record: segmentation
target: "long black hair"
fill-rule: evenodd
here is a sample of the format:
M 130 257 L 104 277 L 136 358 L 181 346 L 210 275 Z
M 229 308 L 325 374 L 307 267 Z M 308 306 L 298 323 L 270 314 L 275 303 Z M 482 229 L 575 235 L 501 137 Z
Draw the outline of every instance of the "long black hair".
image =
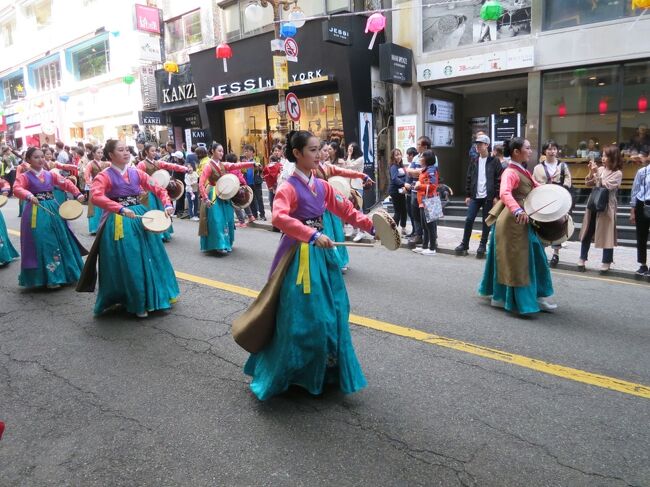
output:
M 343 153 L 343 149 L 341 148 L 339 143 L 335 141 L 331 141 L 329 145 L 334 150 L 335 158 L 337 159 L 331 162 L 335 164 L 338 159 L 342 159 L 344 155 Z
M 295 163 L 297 161 L 296 157 L 293 153 L 293 150 L 296 149 L 301 152 L 307 146 L 309 139 L 314 136 L 311 132 L 304 130 L 300 130 L 298 131 L 291 131 L 287 134 L 286 138 L 285 155 L 286 159 L 290 161 Z
M 348 145 L 348 150 L 350 146 L 351 148 L 352 146 L 352 151 L 351 158 L 356 159 L 362 156 L 363 154 L 360 147 L 358 143 L 354 142 L 353 142 Z
M 429 149 L 423 152 L 421 157 L 423 160 L 424 166 L 427 167 L 435 165 L 436 161 L 436 156 L 433 150 Z
M 513 152 L 516 150 L 521 150 L 525 143 L 526 139 L 522 137 L 515 137 L 503 143 L 504 150 L 504 157 L 512 157 Z

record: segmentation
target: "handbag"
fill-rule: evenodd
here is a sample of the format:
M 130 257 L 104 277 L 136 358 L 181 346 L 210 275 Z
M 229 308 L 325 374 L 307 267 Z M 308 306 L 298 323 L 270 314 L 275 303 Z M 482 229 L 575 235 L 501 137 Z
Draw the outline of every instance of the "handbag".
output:
M 430 222 L 436 221 L 443 217 L 443 213 L 441 201 L 439 196 L 435 195 L 431 197 L 428 197 L 428 186 L 425 196 L 422 201 L 424 206 L 424 210 L 425 216 L 427 223 L 432 223 Z
M 587 203 L 587 207 L 590 211 L 601 212 L 605 211 L 607 209 L 609 201 L 609 190 L 601 186 L 598 186 L 593 188 Z

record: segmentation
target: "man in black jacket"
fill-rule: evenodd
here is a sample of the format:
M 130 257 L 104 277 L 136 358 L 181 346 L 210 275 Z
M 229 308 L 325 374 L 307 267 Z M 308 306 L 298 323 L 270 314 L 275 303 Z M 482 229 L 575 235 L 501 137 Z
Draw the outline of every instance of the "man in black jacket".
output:
M 466 181 L 466 195 L 465 202 L 468 207 L 464 230 L 463 241 L 454 249 L 458 255 L 467 255 L 473 224 L 479 210 L 482 209 L 482 216 L 483 226 L 480 244 L 477 250 L 477 258 L 482 258 L 485 254 L 490 229 L 485 222 L 489 212 L 499 198 L 499 181 L 503 169 L 498 159 L 489 155 L 490 138 L 486 135 L 482 134 L 477 136 L 475 140 L 478 156 L 471 159 L 468 167 Z

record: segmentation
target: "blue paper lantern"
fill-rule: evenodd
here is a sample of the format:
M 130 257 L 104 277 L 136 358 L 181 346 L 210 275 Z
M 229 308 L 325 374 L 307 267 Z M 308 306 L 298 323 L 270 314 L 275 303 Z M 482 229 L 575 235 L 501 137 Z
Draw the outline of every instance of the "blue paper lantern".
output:
M 60 101 L 67 103 L 70 98 L 69 95 L 65 94 L 59 96 Z
M 280 30 L 280 36 L 285 38 L 289 37 L 293 37 L 297 33 L 297 29 L 295 25 L 291 22 L 287 22 L 287 23 L 282 24 Z

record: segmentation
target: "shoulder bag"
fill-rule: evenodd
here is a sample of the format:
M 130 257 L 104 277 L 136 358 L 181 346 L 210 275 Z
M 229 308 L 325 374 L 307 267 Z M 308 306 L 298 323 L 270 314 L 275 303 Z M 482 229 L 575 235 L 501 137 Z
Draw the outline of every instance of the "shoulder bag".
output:
M 433 222 L 438 220 L 443 217 L 443 213 L 441 201 L 439 195 L 435 195 L 431 197 L 428 197 L 428 186 L 427 188 L 425 196 L 422 200 L 424 207 L 425 212 L 425 216 L 427 223 Z
M 587 207 L 590 211 L 601 212 L 605 211 L 607 209 L 609 201 L 609 190 L 602 186 L 595 186 L 592 190 L 587 203 Z

